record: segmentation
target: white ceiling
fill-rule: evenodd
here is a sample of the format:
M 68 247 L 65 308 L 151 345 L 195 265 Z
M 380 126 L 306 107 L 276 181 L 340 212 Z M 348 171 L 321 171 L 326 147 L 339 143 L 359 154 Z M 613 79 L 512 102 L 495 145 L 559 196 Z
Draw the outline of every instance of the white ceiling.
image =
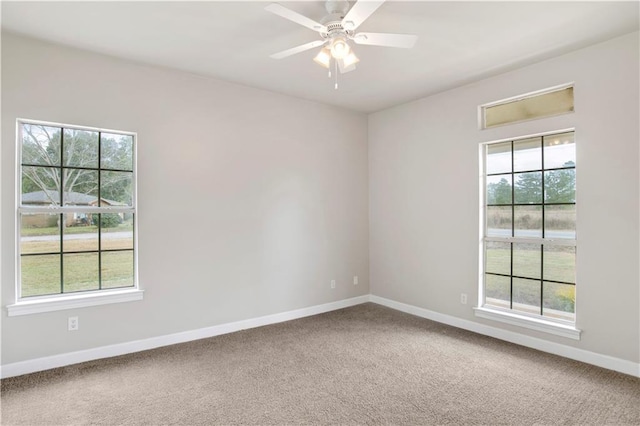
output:
M 411 50 L 359 45 L 353 48 L 361 60 L 356 71 L 340 76 L 340 89 L 335 91 L 325 69 L 312 62 L 318 48 L 288 58 L 276 60 L 269 58 L 270 54 L 317 39 L 317 33 L 263 10 L 269 2 L 220 1 L 212 2 L 10 2 L 2 1 L 2 29 L 67 45 L 151 64 L 183 70 L 228 81 L 365 112 L 371 112 L 412 100 L 637 30 L 639 26 L 639 2 L 481 2 L 387 1 L 357 31 L 417 34 L 420 38 Z M 325 15 L 324 3 L 312 1 L 281 1 L 283 5 L 319 22 Z

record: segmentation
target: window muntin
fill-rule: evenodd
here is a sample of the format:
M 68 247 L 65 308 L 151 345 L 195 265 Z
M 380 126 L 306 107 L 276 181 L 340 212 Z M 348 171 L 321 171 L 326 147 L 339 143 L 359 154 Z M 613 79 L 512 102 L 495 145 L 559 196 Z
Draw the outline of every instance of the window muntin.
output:
M 574 132 L 562 133 L 484 145 L 484 191 L 485 209 L 483 306 L 553 320 L 575 322 L 575 286 L 576 233 L 575 172 L 576 162 Z
M 20 158 L 19 189 L 21 194 L 18 209 L 19 261 L 18 300 L 41 296 L 49 297 L 72 293 L 97 291 L 118 288 L 137 288 L 135 265 L 135 134 L 27 121 L 18 121 L 18 139 Z

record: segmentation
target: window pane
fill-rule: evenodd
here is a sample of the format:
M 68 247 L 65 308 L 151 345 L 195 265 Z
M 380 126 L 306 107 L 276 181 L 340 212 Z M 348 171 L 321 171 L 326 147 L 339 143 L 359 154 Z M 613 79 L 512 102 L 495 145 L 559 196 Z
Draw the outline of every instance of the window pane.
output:
M 60 179 L 60 169 L 45 167 L 36 167 L 24 166 L 22 169 L 22 191 L 21 204 L 31 206 L 47 206 L 60 204 L 60 195 L 58 191 Z
M 56 294 L 60 293 L 60 254 L 54 255 L 44 255 L 22 256 L 20 260 L 21 266 L 21 285 L 22 297 Z
M 55 253 L 60 251 L 60 233 L 58 224 L 60 216 L 58 214 L 46 213 L 22 213 L 20 221 L 20 250 L 22 254 L 35 253 Z
M 117 216 L 118 225 L 109 228 L 104 226 L 104 222 L 109 220 L 107 218 L 103 218 L 103 225 L 101 229 L 101 250 L 128 249 L 133 249 L 133 219 L 124 219 L 119 215 L 114 215 Z
M 514 142 L 514 171 L 519 172 L 517 171 L 542 170 L 542 140 L 541 136 L 536 138 L 528 139 Z
M 65 254 L 63 260 L 64 290 L 65 293 L 80 291 L 95 290 L 99 290 L 99 277 L 98 273 L 99 269 L 98 257 L 98 253 L 84 253 L 82 254 Z
M 574 139 L 574 132 L 568 132 L 570 133 L 546 136 L 544 139 L 544 156 L 545 168 L 547 169 L 571 166 L 575 166 L 576 162 L 576 147 Z
M 69 169 L 65 168 L 63 172 L 65 185 L 64 202 L 65 205 L 83 206 L 98 206 L 98 172 L 93 170 L 73 169 Z
M 572 239 L 576 238 L 576 205 L 550 205 L 545 207 L 545 238 L 559 239 L 561 238 Z
M 101 133 L 101 166 L 102 168 L 133 171 L 133 136 L 128 135 Z
M 541 300 L 541 286 L 540 281 L 534 280 L 513 278 L 513 310 L 539 315 L 541 314 L 540 304 Z
M 510 278 L 488 274 L 485 274 L 485 304 L 510 309 Z
M 129 172 L 121 172 L 103 171 L 101 174 L 101 191 L 100 195 L 101 199 L 100 204 L 102 207 L 107 206 L 132 206 L 133 182 L 133 173 Z
M 518 173 L 514 175 L 515 182 L 514 185 L 514 189 L 515 203 L 519 204 L 524 203 L 542 203 L 542 172 L 530 172 L 528 173 Z
M 510 275 L 511 273 L 511 252 L 510 243 L 506 243 L 490 241 L 486 243 L 486 272 Z
M 543 301 L 543 315 L 549 317 L 571 321 L 575 320 L 575 285 L 560 284 L 544 282 Z
M 575 169 L 568 169 L 566 170 L 545 171 L 544 180 L 545 178 L 545 203 L 571 203 L 575 202 Z
M 64 129 L 64 146 L 63 165 L 72 167 L 98 168 L 98 132 L 72 129 Z
M 117 252 L 106 252 L 102 254 L 102 288 L 129 287 L 134 285 L 134 272 L 133 251 L 121 251 Z
M 487 236 L 511 237 L 512 232 L 512 206 L 488 206 L 486 209 L 487 219 Z
M 486 183 L 487 187 L 486 196 L 486 204 L 511 204 L 512 200 L 512 176 L 510 175 L 506 175 L 486 176 Z
M 570 283 L 575 283 L 575 273 L 576 249 L 572 246 L 560 246 L 544 245 L 544 279 L 548 280 L 559 281 Z
M 60 166 L 60 128 L 31 124 L 22 124 L 22 164 Z
M 98 233 L 97 226 L 91 224 L 91 214 L 87 214 L 78 212 L 64 214 L 65 226 L 63 233 L 63 252 L 80 251 L 98 251 Z
M 512 168 L 511 153 L 511 142 L 504 142 L 487 145 L 486 168 L 486 174 L 506 173 L 510 173 Z
M 514 211 L 515 225 L 514 234 L 518 237 L 534 237 L 538 238 L 542 237 L 542 206 L 514 206 Z
M 513 243 L 513 275 L 516 276 L 531 278 L 541 278 L 541 244 L 531 244 Z
M 487 128 L 504 124 L 556 115 L 573 111 L 573 87 L 563 89 L 545 93 L 533 95 L 518 99 L 483 108 L 484 116 L 484 127 Z

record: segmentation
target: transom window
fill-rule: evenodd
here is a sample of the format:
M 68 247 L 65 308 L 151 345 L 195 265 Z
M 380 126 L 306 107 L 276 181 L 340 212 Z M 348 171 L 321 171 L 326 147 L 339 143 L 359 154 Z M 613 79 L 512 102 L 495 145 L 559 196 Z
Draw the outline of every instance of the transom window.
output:
M 484 105 L 480 107 L 482 122 L 481 128 L 487 128 L 529 120 L 574 112 L 574 91 L 573 85 L 567 85 L 524 95 L 513 98 Z
M 45 297 L 83 292 L 97 292 L 119 288 L 137 287 L 134 232 L 136 208 L 135 199 L 135 134 L 45 123 L 18 121 L 18 139 L 20 158 L 20 195 L 18 209 L 19 260 L 18 299 Z
M 485 207 L 483 307 L 541 317 L 552 320 L 575 322 L 576 279 L 575 274 L 576 252 L 576 152 L 573 131 L 484 145 L 484 193 Z

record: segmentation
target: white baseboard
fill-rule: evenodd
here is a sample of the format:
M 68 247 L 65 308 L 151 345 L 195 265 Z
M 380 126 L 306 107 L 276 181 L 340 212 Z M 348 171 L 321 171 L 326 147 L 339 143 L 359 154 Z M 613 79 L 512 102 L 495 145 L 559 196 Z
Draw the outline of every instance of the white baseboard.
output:
M 456 327 L 535 349 L 638 377 L 640 377 L 640 364 L 552 342 L 466 320 L 373 295 L 365 295 L 357 297 L 295 310 L 194 330 L 146 339 L 24 361 L 3 365 L 0 369 L 0 378 L 6 378 L 99 359 L 122 355 L 195 340 L 216 336 L 319 314 L 368 302 L 376 303 L 400 311 Z
M 0 370 L 0 377 L 5 378 L 56 368 L 88 361 L 122 355 L 195 340 L 226 334 L 238 331 L 292 320 L 336 310 L 368 302 L 369 295 L 357 297 L 270 315 L 183 332 L 151 338 L 56 355 L 3 365 Z
M 400 311 L 445 324 L 520 345 L 608 369 L 634 376 L 640 377 L 640 364 L 625 360 L 584 350 L 561 344 L 493 327 L 425 309 L 373 295 L 370 295 L 370 301 Z

